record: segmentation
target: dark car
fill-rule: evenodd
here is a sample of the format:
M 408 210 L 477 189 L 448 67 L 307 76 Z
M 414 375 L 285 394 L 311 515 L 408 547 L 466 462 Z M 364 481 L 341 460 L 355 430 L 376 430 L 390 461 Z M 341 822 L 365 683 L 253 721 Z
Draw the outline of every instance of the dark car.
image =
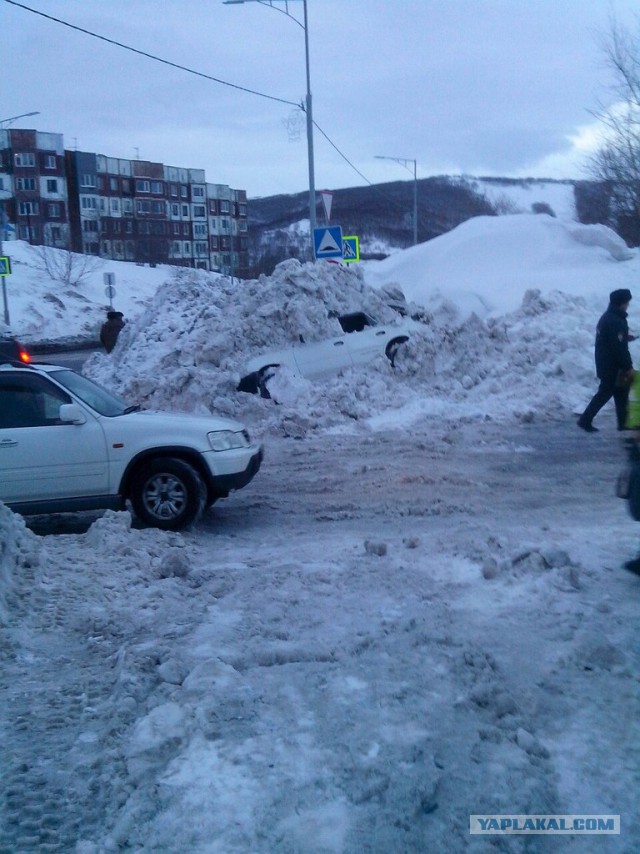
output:
M 0 363 L 5 362 L 17 362 L 23 364 L 29 364 L 31 361 L 31 356 L 25 347 L 13 337 L 0 337 Z

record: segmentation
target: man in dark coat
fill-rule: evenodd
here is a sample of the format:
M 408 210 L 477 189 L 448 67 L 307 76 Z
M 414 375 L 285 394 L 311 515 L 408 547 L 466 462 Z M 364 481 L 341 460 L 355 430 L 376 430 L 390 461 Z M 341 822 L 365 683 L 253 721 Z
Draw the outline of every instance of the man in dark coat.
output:
M 102 325 L 100 333 L 100 340 L 107 353 L 111 352 L 115 346 L 119 333 L 125 324 L 122 312 L 116 311 L 108 311 L 107 316 L 107 321 Z
M 630 382 L 633 376 L 633 367 L 628 345 L 630 339 L 627 318 L 627 311 L 632 295 L 628 289 L 620 289 L 611 292 L 609 306 L 598 322 L 596 330 L 595 351 L 596 372 L 600 382 L 599 388 L 577 422 L 578 426 L 587 432 L 597 432 L 597 428 L 593 426 L 592 421 L 601 408 L 613 397 L 615 406 L 618 430 L 624 430 L 626 426 L 626 416 Z

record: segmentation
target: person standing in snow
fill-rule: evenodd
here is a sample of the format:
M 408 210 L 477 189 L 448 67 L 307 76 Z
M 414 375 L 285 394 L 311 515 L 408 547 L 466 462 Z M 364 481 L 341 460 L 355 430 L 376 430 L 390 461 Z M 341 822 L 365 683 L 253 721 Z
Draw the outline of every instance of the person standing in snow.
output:
M 596 374 L 600 381 L 598 389 L 577 422 L 578 426 L 587 432 L 597 432 L 597 428 L 593 426 L 592 421 L 601 408 L 613 397 L 615 406 L 618 430 L 626 430 L 626 419 L 629 388 L 633 375 L 632 361 L 628 346 L 629 341 L 634 339 L 629 334 L 627 319 L 627 312 L 632 296 L 628 288 L 611 291 L 609 306 L 598 322 L 596 330 L 595 349 Z
M 102 325 L 100 333 L 100 340 L 107 353 L 111 352 L 115 346 L 119 334 L 125 323 L 122 312 L 110 310 L 107 314 L 107 320 Z

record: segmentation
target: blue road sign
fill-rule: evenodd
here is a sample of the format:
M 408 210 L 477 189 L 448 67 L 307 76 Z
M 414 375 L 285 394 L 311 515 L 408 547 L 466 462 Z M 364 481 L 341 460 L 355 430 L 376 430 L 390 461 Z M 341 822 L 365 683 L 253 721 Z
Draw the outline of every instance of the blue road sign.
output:
M 11 264 L 9 256 L 0 256 L 0 276 L 5 276 L 11 274 Z
M 343 247 L 342 230 L 340 226 L 333 226 L 329 227 L 314 228 L 314 239 L 315 257 L 319 259 L 328 258 L 342 258 L 343 254 Z

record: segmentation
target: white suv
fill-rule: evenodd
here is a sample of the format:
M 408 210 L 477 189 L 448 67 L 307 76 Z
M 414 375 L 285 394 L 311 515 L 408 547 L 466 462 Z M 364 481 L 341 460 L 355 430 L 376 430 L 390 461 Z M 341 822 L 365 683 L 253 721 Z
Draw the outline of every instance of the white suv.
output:
M 206 506 L 247 484 L 259 470 L 263 454 L 261 446 L 252 442 L 246 429 L 236 422 L 216 417 L 154 411 L 139 411 L 82 375 L 66 368 L 50 365 L 21 365 L 0 363 L 0 500 L 13 510 L 25 515 L 100 509 L 122 509 L 129 500 L 136 516 L 145 524 L 174 531 L 194 522 Z

